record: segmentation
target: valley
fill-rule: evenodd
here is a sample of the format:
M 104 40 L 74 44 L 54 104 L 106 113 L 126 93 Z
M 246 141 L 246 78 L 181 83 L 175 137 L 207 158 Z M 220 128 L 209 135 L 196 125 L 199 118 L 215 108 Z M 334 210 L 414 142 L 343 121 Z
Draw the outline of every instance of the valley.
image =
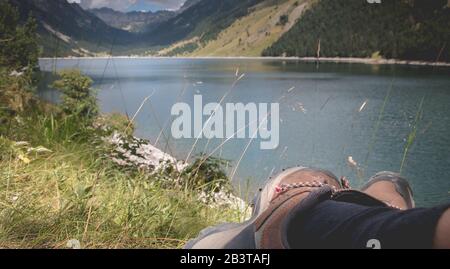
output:
M 210 57 L 316 57 L 320 42 L 320 56 L 327 58 L 366 58 L 372 62 L 378 59 L 406 61 L 448 62 L 450 53 L 450 8 L 447 0 L 412 0 L 383 3 L 375 6 L 359 0 L 350 0 L 345 4 L 327 0 L 189 0 L 178 10 L 161 10 L 153 12 L 134 11 L 126 13 L 107 8 L 95 9 L 82 9 L 77 3 L 69 3 L 65 0 L 44 1 L 40 0 L 9 0 L 19 11 L 23 23 L 31 11 L 38 23 L 39 41 L 43 57 L 92 57 L 107 56 Z

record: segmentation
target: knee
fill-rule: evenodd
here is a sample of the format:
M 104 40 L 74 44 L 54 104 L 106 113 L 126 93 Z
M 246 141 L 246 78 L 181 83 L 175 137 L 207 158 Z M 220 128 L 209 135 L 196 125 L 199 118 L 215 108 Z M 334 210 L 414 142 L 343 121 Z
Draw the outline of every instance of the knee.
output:
M 434 248 L 441 249 L 450 249 L 450 209 L 448 209 L 441 217 L 437 225 L 435 234 L 434 239 L 434 245 L 433 243 Z

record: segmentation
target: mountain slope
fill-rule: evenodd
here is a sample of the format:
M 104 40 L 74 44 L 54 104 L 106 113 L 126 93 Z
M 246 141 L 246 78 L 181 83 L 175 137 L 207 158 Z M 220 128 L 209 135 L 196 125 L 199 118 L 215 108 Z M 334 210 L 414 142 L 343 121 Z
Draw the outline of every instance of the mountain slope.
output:
M 320 56 L 325 57 L 370 57 L 374 55 L 381 55 L 381 57 L 411 60 L 444 61 L 450 61 L 450 11 L 447 0 L 418 0 L 384 1 L 380 4 L 370 4 L 366 1 L 356 0 L 339 1 L 331 0 L 320 0 L 310 9 L 306 12 L 293 28 L 263 53 L 264 56 L 294 56 L 307 57 L 316 56 L 319 40 L 321 45 Z
M 263 50 L 270 46 L 292 27 L 308 6 L 310 0 L 268 0 L 253 7 L 248 15 L 235 21 L 231 26 L 227 28 L 218 35 L 217 39 L 209 41 L 205 46 L 199 45 L 199 48 L 189 55 L 192 56 L 260 56 Z
M 39 24 L 38 30 L 40 37 L 40 42 L 43 48 L 43 56 L 91 55 L 97 52 L 108 52 L 114 43 L 115 47 L 127 46 L 128 42 L 132 42 L 136 40 L 134 35 L 125 31 L 114 28 L 108 25 L 94 15 L 84 10 L 78 4 L 71 4 L 64 0 L 54 0 L 50 1 L 44 0 L 9 0 L 11 4 L 17 7 L 20 13 L 22 21 L 25 21 L 30 13 L 36 18 Z
M 183 4 L 181 8 L 179 8 L 181 9 L 175 12 L 180 13 L 182 13 L 183 12 L 192 6 L 193 6 L 202 0 L 186 0 Z
M 202 0 L 188 8 L 175 17 L 161 24 L 155 30 L 148 32 L 149 43 L 154 46 L 166 46 L 182 40 L 191 38 L 198 36 L 203 43 L 215 38 L 219 32 L 231 25 L 235 20 L 248 14 L 250 7 L 263 1 L 264 0 Z

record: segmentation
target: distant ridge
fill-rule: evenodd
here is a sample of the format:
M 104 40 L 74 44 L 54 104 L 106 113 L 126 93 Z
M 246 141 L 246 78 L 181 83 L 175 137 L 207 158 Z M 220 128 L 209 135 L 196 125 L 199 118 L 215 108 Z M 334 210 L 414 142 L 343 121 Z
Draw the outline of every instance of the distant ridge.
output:
M 37 19 L 39 26 L 38 31 L 44 56 L 61 56 L 74 55 L 78 56 L 93 55 L 99 52 L 107 53 L 110 49 L 113 43 L 119 46 L 124 45 L 135 40 L 136 36 L 126 31 L 117 29 L 108 25 L 94 15 L 84 10 L 77 4 L 71 4 L 64 0 L 9 0 L 10 3 L 18 8 L 22 21 L 25 21 L 30 13 Z
M 157 25 L 175 16 L 178 13 L 171 11 L 143 12 L 139 11 L 135 11 L 126 13 L 122 12 L 116 11 L 112 9 L 104 7 L 105 8 L 93 9 L 88 10 L 101 19 L 110 26 L 120 29 L 133 32 L 138 32 L 149 31 L 157 27 Z

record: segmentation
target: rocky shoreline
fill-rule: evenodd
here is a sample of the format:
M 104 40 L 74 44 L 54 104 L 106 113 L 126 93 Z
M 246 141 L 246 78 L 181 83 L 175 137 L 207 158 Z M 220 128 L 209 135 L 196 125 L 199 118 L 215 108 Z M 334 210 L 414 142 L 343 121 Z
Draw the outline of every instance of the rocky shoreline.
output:
M 112 151 L 108 157 L 117 165 L 121 167 L 137 168 L 151 174 L 158 173 L 158 172 L 171 167 L 182 173 L 190 164 L 178 160 L 169 154 L 162 151 L 154 146 L 147 140 L 133 136 L 124 138 L 126 137 L 116 132 L 103 140 L 112 146 Z M 230 207 L 241 212 L 247 212 L 249 208 L 248 204 L 242 199 L 233 193 L 223 188 L 216 192 L 199 191 L 198 196 L 198 201 L 207 205 L 212 208 Z M 172 180 L 176 183 L 175 179 Z

